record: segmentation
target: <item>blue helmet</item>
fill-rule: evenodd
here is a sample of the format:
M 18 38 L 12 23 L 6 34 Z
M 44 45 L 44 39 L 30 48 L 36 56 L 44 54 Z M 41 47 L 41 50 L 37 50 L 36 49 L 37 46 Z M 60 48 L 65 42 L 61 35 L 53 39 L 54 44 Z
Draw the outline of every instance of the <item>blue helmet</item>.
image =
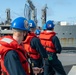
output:
M 28 22 L 29 28 L 36 28 L 36 25 L 33 20 L 29 20 Z
M 41 32 L 38 28 L 35 32 L 36 35 L 40 35 L 40 31 Z
M 27 26 L 28 28 L 27 23 L 27 22 L 26 18 L 22 17 L 20 17 L 16 18 L 13 22 L 12 21 L 11 28 L 21 30 L 23 31 L 27 30 Z
M 46 28 L 46 24 L 44 24 L 42 28 L 44 30 L 48 29 Z
M 53 29 L 54 27 L 55 26 L 53 21 L 52 20 L 48 20 L 46 23 L 46 28 L 49 29 Z

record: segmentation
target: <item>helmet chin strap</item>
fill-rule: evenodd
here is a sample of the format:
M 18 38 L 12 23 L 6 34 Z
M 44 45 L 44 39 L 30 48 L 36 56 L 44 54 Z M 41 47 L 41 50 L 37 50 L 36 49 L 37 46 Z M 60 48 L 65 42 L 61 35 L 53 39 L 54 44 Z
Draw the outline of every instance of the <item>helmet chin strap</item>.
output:
M 23 41 L 27 38 L 28 33 L 24 36 Z

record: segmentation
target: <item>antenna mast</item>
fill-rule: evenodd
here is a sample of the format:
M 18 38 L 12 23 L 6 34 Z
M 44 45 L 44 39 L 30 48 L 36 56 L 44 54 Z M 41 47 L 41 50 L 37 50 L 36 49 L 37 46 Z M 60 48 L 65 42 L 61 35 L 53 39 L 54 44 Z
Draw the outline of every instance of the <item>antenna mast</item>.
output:
M 47 13 L 47 3 L 44 8 L 42 10 L 42 18 L 41 16 L 42 21 L 42 25 L 44 25 L 46 23 Z
M 30 7 L 32 12 L 31 13 L 31 19 L 35 21 L 36 25 L 37 23 L 37 10 L 31 0 L 27 0 L 28 4 L 29 2 L 29 7 Z

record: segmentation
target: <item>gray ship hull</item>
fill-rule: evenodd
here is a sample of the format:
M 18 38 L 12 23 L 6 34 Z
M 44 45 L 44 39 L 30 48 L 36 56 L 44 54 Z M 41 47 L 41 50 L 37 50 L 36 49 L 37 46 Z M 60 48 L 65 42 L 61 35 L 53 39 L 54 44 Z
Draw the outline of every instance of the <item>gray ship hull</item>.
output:
M 63 26 L 59 25 L 55 25 L 55 29 L 54 29 L 57 34 L 57 35 L 60 40 L 61 44 L 64 50 L 65 49 L 68 50 L 66 49 L 74 50 L 75 49 L 76 51 L 76 25 L 69 25 Z

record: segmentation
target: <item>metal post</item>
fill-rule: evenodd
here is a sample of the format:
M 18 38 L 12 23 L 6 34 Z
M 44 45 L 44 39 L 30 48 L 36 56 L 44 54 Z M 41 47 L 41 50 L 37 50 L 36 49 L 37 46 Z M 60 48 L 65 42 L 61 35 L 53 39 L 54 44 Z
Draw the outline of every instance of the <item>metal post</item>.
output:
M 42 18 L 41 16 L 42 22 L 42 24 L 43 26 L 46 22 L 47 14 L 47 5 L 45 5 L 45 6 L 42 10 Z

